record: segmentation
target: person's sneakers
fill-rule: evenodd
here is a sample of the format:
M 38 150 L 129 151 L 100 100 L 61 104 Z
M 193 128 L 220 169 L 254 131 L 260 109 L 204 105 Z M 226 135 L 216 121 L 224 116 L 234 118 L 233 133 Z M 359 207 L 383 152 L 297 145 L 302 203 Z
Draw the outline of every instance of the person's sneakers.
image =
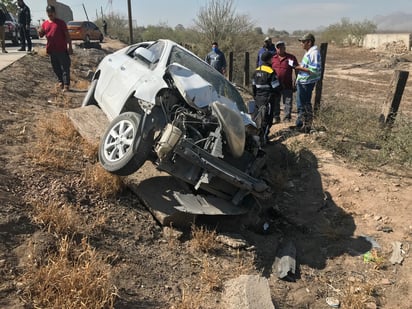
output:
M 63 90 L 63 92 L 69 92 L 70 90 L 69 85 L 64 85 Z
M 2 53 L 8 53 L 8 51 L 4 49 L 3 51 L 2 49 Z
M 17 51 L 25 51 L 25 48 L 24 48 L 20 47 L 22 48 L 17 49 Z

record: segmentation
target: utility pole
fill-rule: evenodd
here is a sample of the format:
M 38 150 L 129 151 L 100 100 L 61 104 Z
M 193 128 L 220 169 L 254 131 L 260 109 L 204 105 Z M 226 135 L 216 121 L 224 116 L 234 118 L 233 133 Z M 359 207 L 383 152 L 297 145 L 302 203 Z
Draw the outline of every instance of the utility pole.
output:
M 86 9 L 83 3 L 82 5 L 87 19 L 88 22 L 89 20 Z
M 130 45 L 133 44 L 133 31 L 132 18 L 131 1 L 132 0 L 128 0 L 128 11 L 129 27 L 129 41 Z

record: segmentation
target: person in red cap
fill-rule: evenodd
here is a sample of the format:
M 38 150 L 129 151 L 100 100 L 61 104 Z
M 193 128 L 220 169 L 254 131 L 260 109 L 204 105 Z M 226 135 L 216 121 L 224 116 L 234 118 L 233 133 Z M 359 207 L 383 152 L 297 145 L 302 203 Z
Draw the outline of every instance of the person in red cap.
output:
M 291 122 L 291 116 L 292 108 L 294 85 L 294 68 L 299 65 L 297 58 L 292 54 L 286 52 L 286 45 L 284 41 L 278 41 L 275 45 L 276 49 L 276 53 L 272 59 L 272 67 L 275 71 L 280 83 L 282 88 L 281 92 L 281 96 L 277 96 L 275 99 L 274 110 L 274 117 L 275 123 L 280 123 L 280 102 L 283 98 L 284 112 L 283 122 Z

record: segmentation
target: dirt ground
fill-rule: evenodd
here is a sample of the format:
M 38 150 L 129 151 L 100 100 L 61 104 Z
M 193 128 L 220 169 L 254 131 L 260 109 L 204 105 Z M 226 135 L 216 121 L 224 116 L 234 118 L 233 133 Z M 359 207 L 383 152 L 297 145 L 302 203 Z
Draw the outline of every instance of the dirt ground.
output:
M 412 175 L 410 170 L 402 169 L 388 172 L 355 168 L 317 145 L 316 135 L 295 135 L 266 148 L 274 165 L 279 165 L 286 145 L 304 143 L 308 150 L 301 154 L 301 169 L 289 175 L 284 185 L 265 205 L 267 210 L 258 216 L 250 214 L 245 218 L 214 218 L 217 234 L 239 235 L 248 242 L 247 248 L 238 249 L 222 244 L 212 252 L 200 253 L 193 250 L 193 241 L 189 230 L 183 229 L 180 238 L 172 240 L 135 195 L 126 190 L 119 197 L 107 198 L 84 184 L 82 172 L 90 163 L 81 156 L 69 169 L 54 169 L 34 163 L 29 154 L 36 143 L 35 127 L 38 120 L 52 113 L 80 107 L 85 91 L 75 91 L 62 95 L 53 90 L 54 78 L 48 59 L 40 54 L 41 47 L 37 47 L 39 54 L 26 56 L 0 73 L 0 138 L 1 144 L 0 163 L 0 308 L 32 308 L 22 295 L 19 277 L 25 270 L 26 243 L 40 242 L 47 237 L 48 232 L 29 220 L 33 201 L 70 201 L 79 208 L 83 216 L 94 217 L 104 214 L 108 223 L 104 229 L 91 235 L 90 243 L 98 251 L 111 257 L 112 281 L 117 290 L 116 308 L 219 308 L 225 281 L 241 274 L 261 274 L 268 279 L 275 308 L 330 308 L 326 301 L 329 296 L 339 300 L 342 308 L 412 308 L 412 263 L 410 245 L 412 241 Z M 410 70 L 411 54 L 395 55 L 387 51 L 378 52 L 354 48 L 337 48 L 329 45 L 325 72 L 323 100 L 344 101 L 379 108 L 385 98 L 394 69 Z M 278 247 L 292 240 L 297 252 L 297 272 L 293 281 L 278 280 L 273 267 Z M 73 74 L 78 80 L 73 89 L 85 81 L 89 70 L 93 70 L 103 55 L 101 51 L 76 48 L 73 58 Z M 409 81 L 400 107 L 406 113 L 412 112 L 412 88 Z M 401 242 L 403 261 L 399 264 L 390 263 L 394 242 Z M 376 252 L 381 259 L 378 263 L 365 259 L 366 252 Z M 121 47 L 110 40 L 101 47 L 108 51 Z M 300 59 L 303 53 L 296 44 L 287 48 Z M 285 125 L 272 126 L 273 140 Z M 197 294 L 202 295 L 195 306 L 186 305 L 189 298 L 196 299 Z M 211 222 L 209 218 L 198 218 L 199 222 Z

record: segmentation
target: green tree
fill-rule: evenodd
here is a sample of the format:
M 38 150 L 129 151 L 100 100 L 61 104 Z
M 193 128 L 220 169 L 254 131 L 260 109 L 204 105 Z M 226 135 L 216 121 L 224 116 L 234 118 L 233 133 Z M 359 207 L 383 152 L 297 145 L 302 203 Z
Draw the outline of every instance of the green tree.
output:
M 362 42 L 366 34 L 371 33 L 375 33 L 377 28 L 376 24 L 370 21 L 366 20 L 359 22 L 351 23 L 349 18 L 342 18 L 340 22 L 335 24 L 330 25 L 326 28 L 322 34 L 322 39 L 329 42 L 334 43 L 338 45 L 360 45 Z
M 12 0 L 1 0 L 2 4 L 4 4 L 9 12 L 15 15 L 17 13 L 18 9 L 16 1 Z

